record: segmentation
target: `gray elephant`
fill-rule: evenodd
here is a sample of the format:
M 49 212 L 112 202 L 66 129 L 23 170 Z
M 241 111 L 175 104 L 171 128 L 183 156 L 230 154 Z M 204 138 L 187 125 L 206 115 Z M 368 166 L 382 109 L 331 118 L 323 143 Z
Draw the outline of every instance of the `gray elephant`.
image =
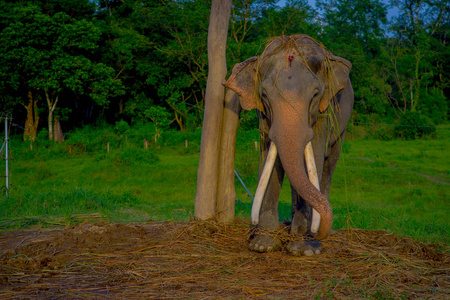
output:
M 279 230 L 278 206 L 278 200 L 285 172 L 290 182 L 292 191 L 292 220 L 289 230 L 290 235 L 314 237 L 309 239 L 293 239 L 285 246 L 292 255 L 312 255 L 320 253 L 321 247 L 318 241 L 327 237 L 332 229 L 332 210 L 328 200 L 332 175 L 338 160 L 347 125 L 353 108 L 354 97 L 349 75 L 351 63 L 344 59 L 333 55 L 320 44 L 307 35 L 279 36 L 271 41 L 260 56 L 250 58 L 234 67 L 232 75 L 223 84 L 238 95 L 241 106 L 246 110 L 257 109 L 260 113 L 260 128 L 262 137 L 261 150 L 262 161 L 266 161 L 270 147 L 276 150 L 267 185 L 264 189 L 261 208 L 257 210 L 257 230 L 250 242 L 250 249 L 261 252 L 273 251 L 282 248 L 282 242 L 276 235 L 266 234 Z M 309 179 L 305 161 L 305 149 L 311 142 L 314 160 L 317 169 L 318 185 L 314 186 Z M 314 209 L 320 216 L 318 231 L 312 229 Z

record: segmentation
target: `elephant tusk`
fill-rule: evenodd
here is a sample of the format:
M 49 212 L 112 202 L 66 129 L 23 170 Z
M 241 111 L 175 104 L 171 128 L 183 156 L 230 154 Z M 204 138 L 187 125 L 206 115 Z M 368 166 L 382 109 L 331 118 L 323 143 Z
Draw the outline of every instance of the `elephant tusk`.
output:
M 259 215 L 263 199 L 274 165 L 277 154 L 277 150 L 275 144 L 271 142 L 268 155 L 259 181 L 252 207 L 251 217 L 253 226 L 259 224 Z M 311 142 L 309 142 L 305 149 L 305 158 L 307 167 L 308 175 L 312 184 L 320 191 L 319 181 Z M 317 233 L 319 228 L 320 222 L 320 215 L 313 207 L 312 211 L 312 215 L 311 230 L 312 234 Z
M 253 226 L 259 224 L 259 216 L 263 198 L 274 166 L 277 155 L 277 149 L 274 143 L 271 142 L 269 150 L 263 170 L 258 184 L 253 203 L 252 208 L 251 217 Z
M 305 159 L 309 178 L 312 184 L 320 191 L 319 180 L 317 172 L 316 164 L 315 163 L 314 154 L 311 142 L 310 142 L 306 145 L 305 150 Z M 313 208 L 312 211 L 311 232 L 313 235 L 317 233 L 319 228 L 321 218 L 319 213 Z

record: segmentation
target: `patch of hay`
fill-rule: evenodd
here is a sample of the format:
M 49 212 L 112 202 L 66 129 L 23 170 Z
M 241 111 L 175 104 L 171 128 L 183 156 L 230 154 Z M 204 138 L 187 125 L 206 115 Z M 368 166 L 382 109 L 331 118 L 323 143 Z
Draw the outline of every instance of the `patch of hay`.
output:
M 201 298 L 205 299 L 268 298 L 296 299 L 311 298 L 333 298 L 344 299 L 367 298 L 383 299 L 418 298 L 446 299 L 450 296 L 449 254 L 437 252 L 437 246 L 424 244 L 405 237 L 401 237 L 381 231 L 354 230 L 348 231 L 336 231 L 322 243 L 323 253 L 315 257 L 293 257 L 283 251 L 268 253 L 255 253 L 247 249 L 250 224 L 241 222 L 228 225 L 200 221 L 188 223 L 150 223 L 129 225 L 100 223 L 87 223 L 64 229 L 5 232 L 0 238 L 0 294 L 2 299 L 53 298 L 113 298 L 140 299 L 151 298 L 166 299 Z

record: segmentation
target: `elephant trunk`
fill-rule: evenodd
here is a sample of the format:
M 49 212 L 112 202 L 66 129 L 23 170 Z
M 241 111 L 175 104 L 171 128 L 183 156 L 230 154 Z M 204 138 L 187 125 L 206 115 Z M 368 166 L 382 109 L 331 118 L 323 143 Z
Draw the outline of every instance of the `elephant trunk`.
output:
M 298 125 L 290 124 L 274 124 L 269 135 L 272 140 L 276 144 L 282 165 L 291 184 L 300 196 L 316 210 L 321 215 L 319 231 L 314 237 L 318 240 L 326 238 L 330 233 L 332 226 L 332 210 L 328 200 L 310 181 L 307 174 L 304 154 L 306 145 L 312 138 L 312 129 L 307 129 L 303 132 L 293 133 L 293 129 L 289 131 L 285 128 L 299 128 Z M 281 127 L 283 130 L 276 130 Z

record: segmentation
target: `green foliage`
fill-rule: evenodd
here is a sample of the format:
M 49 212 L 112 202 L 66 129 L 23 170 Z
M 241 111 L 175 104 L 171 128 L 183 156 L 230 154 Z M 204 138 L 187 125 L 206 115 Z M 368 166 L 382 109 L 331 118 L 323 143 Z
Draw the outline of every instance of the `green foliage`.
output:
M 162 133 L 168 129 L 171 122 L 169 118 L 170 118 L 170 113 L 163 107 L 157 106 L 153 106 L 149 108 L 144 112 L 144 113 L 146 117 L 153 121 L 155 125 L 155 133 L 154 140 L 156 144 L 157 142 L 160 137 Z
M 377 45 L 373 45 L 375 38 L 384 36 L 382 26 L 387 23 L 387 6 L 382 1 L 376 0 L 351 0 L 329 1 L 317 1 L 317 5 L 321 8 L 325 10 L 325 18 L 327 22 L 326 30 L 335 33 L 339 36 L 338 41 L 351 36 L 359 42 L 364 42 L 370 48 Z M 350 41 L 348 42 L 352 43 L 355 41 Z
M 152 119 L 155 124 L 157 138 L 170 128 L 185 131 L 195 130 L 201 126 L 208 68 L 207 51 L 207 38 L 210 1 L 90 1 L 86 0 L 62 1 L 4 1 L 0 4 L 0 110 L 11 110 L 19 124 L 32 115 L 22 109 L 29 104 L 29 94 L 37 103 L 37 115 L 43 120 L 55 105 L 55 113 L 65 130 L 88 124 L 94 124 L 98 118 L 107 120 L 112 124 L 123 119 L 132 124 Z M 379 0 L 359 0 L 317 1 L 316 11 L 304 0 L 292 0 L 280 3 L 270 0 L 246 0 L 234 3 L 230 18 L 226 55 L 229 73 L 235 64 L 260 53 L 267 40 L 276 35 L 301 33 L 310 35 L 319 41 L 334 54 L 348 59 L 353 65 L 350 75 L 355 93 L 355 110 L 362 115 L 378 115 L 377 123 L 398 122 L 402 115 L 410 111 L 420 111 L 433 120 L 436 125 L 448 120 L 450 50 L 448 46 L 449 12 L 445 1 L 392 1 L 392 5 L 398 8 L 398 14 L 388 21 L 386 4 Z M 253 127 L 255 121 L 250 114 L 243 113 L 240 124 L 247 130 Z
M 421 97 L 421 101 L 419 104 L 418 110 L 432 120 L 436 124 L 440 124 L 448 121 L 448 117 L 449 107 L 448 98 L 444 95 L 443 91 L 438 88 L 433 88 L 427 91 L 422 91 Z
M 95 61 L 94 53 L 98 46 L 101 35 L 101 29 L 90 20 L 74 18 L 63 10 L 68 8 L 66 4 L 58 5 L 47 4 L 42 7 L 31 2 L 25 1 L 24 5 L 3 4 L 2 18 L 6 20 L 1 27 L 0 38 L 0 83 L 0 91 L 6 99 L 26 91 L 36 94 L 40 94 L 45 101 L 48 111 L 48 123 L 49 139 L 53 141 L 53 114 L 60 103 L 60 96 L 64 93 L 70 93 L 76 97 L 82 95 L 88 95 L 97 105 L 108 106 L 110 98 L 125 94 L 120 80 L 114 78 L 115 72 L 111 67 Z M 17 101 L 26 107 L 26 100 L 22 99 Z M 49 14 L 49 9 L 63 9 Z M 85 0 L 77 3 L 89 6 Z M 29 113 L 25 118 L 31 118 Z
M 130 128 L 130 127 L 126 121 L 122 120 L 118 122 L 117 121 L 114 128 L 116 133 L 120 135 L 122 135 L 127 132 Z
M 171 114 L 163 107 L 155 106 L 153 106 L 149 108 L 144 112 L 145 116 L 155 123 L 156 127 L 157 127 L 161 130 L 167 130 L 171 122 L 170 121 Z
M 137 148 L 132 148 L 128 147 L 119 152 L 115 158 L 114 162 L 119 165 L 128 165 L 134 166 L 142 164 L 146 164 L 149 165 L 157 163 L 159 159 L 153 151 Z
M 394 128 L 394 132 L 397 137 L 408 140 L 412 140 L 425 137 L 429 137 L 432 138 L 436 136 L 436 127 L 430 118 L 420 112 L 416 111 L 411 111 L 413 112 L 408 112 L 401 116 L 399 124 Z
M 259 121 L 258 112 L 254 111 L 242 111 L 240 115 L 239 125 L 242 130 L 245 131 L 250 131 L 259 128 Z
M 183 131 L 173 130 L 167 131 L 162 134 L 161 141 L 164 146 L 176 146 L 185 145 L 186 140 L 187 140 L 189 145 L 195 145 L 199 146 L 200 145 L 201 135 L 201 129 L 198 129 L 194 131 Z

